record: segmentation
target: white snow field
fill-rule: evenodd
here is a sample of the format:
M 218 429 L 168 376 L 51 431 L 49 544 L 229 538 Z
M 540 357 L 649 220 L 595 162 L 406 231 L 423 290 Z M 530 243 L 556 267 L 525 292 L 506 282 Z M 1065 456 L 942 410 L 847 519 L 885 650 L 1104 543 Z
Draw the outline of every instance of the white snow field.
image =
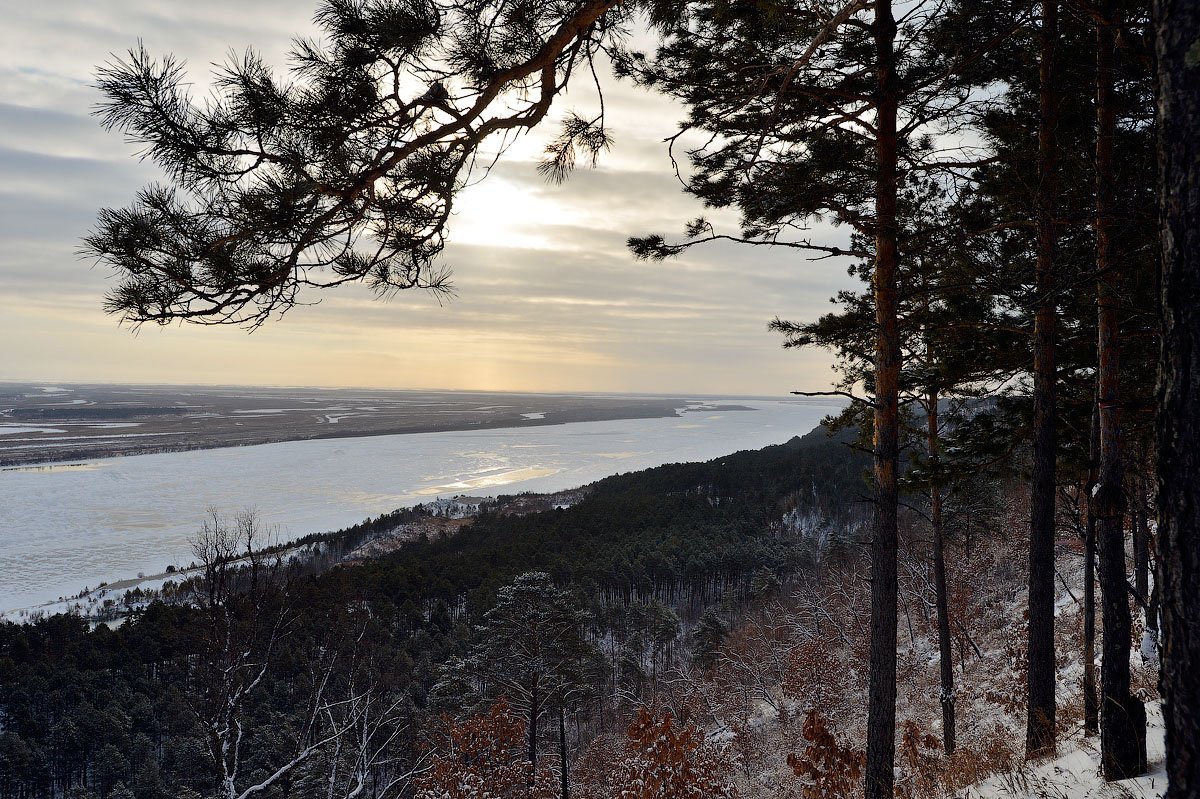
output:
M 230 514 L 246 508 L 256 509 L 264 522 L 277 528 L 280 541 L 348 526 L 368 517 L 442 496 L 552 491 L 579 486 L 613 474 L 634 471 L 667 463 L 708 460 L 738 450 L 762 448 L 808 432 L 840 406 L 831 402 L 738 400 L 729 402 L 755 410 L 719 410 L 719 406 L 695 404 L 683 417 L 593 422 L 500 429 L 330 439 L 101 459 L 84 463 L 44 464 L 0 470 L 0 614 L 40 605 L 100 583 L 163 572 L 167 565 L 185 565 L 192 560 L 189 542 L 209 507 Z
M 1141 777 L 1107 783 L 1102 779 L 1098 738 L 1085 739 L 1077 730 L 1059 743 L 1059 756 L 1044 761 L 1020 765 L 1011 772 L 995 776 L 961 791 L 962 799 L 1024 799 L 1029 796 L 1050 799 L 1159 799 L 1165 795 L 1167 784 L 1165 767 L 1164 730 L 1160 703 L 1147 702 L 1147 747 L 1148 773 Z

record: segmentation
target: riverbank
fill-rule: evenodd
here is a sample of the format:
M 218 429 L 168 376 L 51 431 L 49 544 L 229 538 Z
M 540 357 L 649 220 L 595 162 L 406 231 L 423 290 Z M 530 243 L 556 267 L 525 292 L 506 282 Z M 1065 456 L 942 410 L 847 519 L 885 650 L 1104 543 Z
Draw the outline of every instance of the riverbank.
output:
M 786 401 L 737 403 L 754 411 L 719 410 L 715 405 L 688 405 L 699 410 L 675 417 L 292 442 L 261 446 L 133 456 L 0 472 L 0 610 L 32 607 L 77 594 L 83 586 L 166 572 L 166 566 L 184 567 L 192 560 L 190 541 L 210 507 L 227 514 L 251 507 L 283 542 L 353 525 L 365 518 L 459 494 L 548 493 L 584 485 L 608 476 L 675 462 L 704 461 L 739 450 L 758 449 L 809 431 L 838 406 Z
M 628 419 L 669 418 L 703 402 L 685 397 L 422 391 L 283 388 L 135 386 L 0 383 L 0 469 L 124 456 L 274 444 L 295 441 L 508 428 Z

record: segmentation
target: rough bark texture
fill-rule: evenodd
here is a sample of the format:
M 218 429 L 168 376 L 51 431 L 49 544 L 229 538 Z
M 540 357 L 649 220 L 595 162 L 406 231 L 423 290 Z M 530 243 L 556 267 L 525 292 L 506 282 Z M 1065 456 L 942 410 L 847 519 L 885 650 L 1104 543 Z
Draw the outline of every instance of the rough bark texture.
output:
M 559 745 L 560 767 L 560 799 L 569 799 L 569 788 L 568 759 L 565 720 L 565 708 L 560 705 L 559 712 Z
M 535 783 L 537 770 L 538 756 L 538 722 L 541 711 L 540 702 L 540 677 L 535 673 L 531 681 L 530 702 L 527 725 L 527 739 L 529 770 L 527 776 L 528 786 L 531 793 Z
M 1114 250 L 1115 155 L 1116 115 L 1114 103 L 1115 12 L 1113 0 L 1102 0 L 1096 32 L 1096 189 L 1095 210 L 1098 342 L 1097 406 L 1100 444 L 1100 480 L 1094 491 L 1104 630 L 1101 681 L 1101 746 L 1103 774 L 1107 780 L 1125 779 L 1146 773 L 1145 712 L 1142 702 L 1130 693 L 1130 652 L 1132 621 L 1129 604 L 1123 517 L 1125 508 L 1123 463 L 1121 448 L 1119 366 L 1120 338 L 1118 312 L 1121 271 Z
M 1034 414 L 1029 565 L 1028 703 L 1026 758 L 1042 757 L 1055 751 L 1054 581 L 1055 494 L 1056 470 L 1056 377 L 1055 354 L 1057 317 L 1054 266 L 1056 236 L 1054 218 L 1056 194 L 1055 179 L 1057 151 L 1055 136 L 1057 102 L 1054 64 L 1057 38 L 1058 0 L 1049 0 L 1043 4 L 1042 36 L 1039 82 L 1040 86 L 1037 218 L 1036 311 L 1034 327 Z
M 1083 679 L 1084 725 L 1085 736 L 1099 735 L 1099 705 L 1097 687 L 1095 640 L 1095 606 L 1096 521 L 1091 493 L 1092 489 L 1099 481 L 1099 421 L 1098 412 L 1094 407 L 1091 421 L 1089 441 L 1089 475 L 1086 487 L 1087 500 L 1084 540 L 1083 657 L 1084 670 Z
M 1131 505 L 1132 516 L 1131 521 L 1134 564 L 1134 588 L 1140 603 L 1148 603 L 1150 590 L 1149 575 L 1150 555 L 1149 557 L 1150 539 L 1148 526 L 1146 522 L 1147 510 L 1145 480 L 1140 467 L 1133 481 L 1133 501 Z M 1147 629 L 1154 628 L 1149 617 L 1149 608 L 1145 607 Z
M 875 374 L 874 445 L 874 474 L 876 486 L 876 525 L 872 545 L 871 584 L 872 593 L 867 750 L 865 789 L 866 799 L 893 799 L 895 742 L 897 591 L 898 425 L 898 393 L 900 366 L 897 293 L 897 139 L 896 126 L 898 91 L 894 62 L 895 22 L 889 0 L 877 0 L 873 28 L 876 50 L 877 89 L 876 144 L 876 214 L 874 292 L 877 328 Z
M 1163 638 L 1161 680 L 1167 748 L 1168 798 L 1200 796 L 1200 634 L 1200 368 L 1200 91 L 1200 5 L 1193 0 L 1155 0 L 1153 13 L 1157 39 L 1160 196 L 1162 233 L 1162 341 L 1157 429 L 1159 502 L 1158 563 Z
M 1084 711 L 1084 728 L 1085 736 L 1096 736 L 1099 732 L 1099 706 L 1095 657 L 1095 593 L 1096 525 L 1095 518 L 1089 508 L 1084 542 L 1085 556 L 1084 572 L 1083 649 L 1084 664 L 1083 687 Z
M 942 513 L 942 498 L 938 466 L 940 458 L 938 428 L 938 391 L 931 391 L 927 398 L 928 408 L 927 451 L 932 479 L 930 485 L 930 514 L 933 542 L 933 561 L 939 652 L 940 678 L 940 698 L 943 720 L 943 742 L 946 753 L 951 755 L 956 749 L 955 728 L 955 695 L 944 549 L 944 531 Z

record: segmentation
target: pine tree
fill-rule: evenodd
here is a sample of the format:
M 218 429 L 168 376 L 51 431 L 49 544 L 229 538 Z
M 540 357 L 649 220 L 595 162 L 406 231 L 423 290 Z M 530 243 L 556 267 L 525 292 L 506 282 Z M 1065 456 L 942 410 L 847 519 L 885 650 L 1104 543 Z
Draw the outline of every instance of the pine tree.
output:
M 1097 9 L 1096 34 L 1095 112 L 1096 116 L 1095 184 L 1096 300 L 1098 318 L 1096 420 L 1099 448 L 1098 481 L 1092 491 L 1089 510 L 1095 521 L 1103 599 L 1102 609 L 1104 630 L 1100 701 L 1100 728 L 1103 769 L 1106 780 L 1126 779 L 1146 773 L 1145 712 L 1141 700 L 1131 694 L 1129 658 L 1131 627 L 1126 570 L 1124 523 L 1125 495 L 1120 417 L 1120 343 L 1119 302 L 1124 272 L 1116 249 L 1116 141 L 1118 114 L 1116 102 L 1116 30 L 1123 22 L 1114 0 L 1102 0 Z
M 599 654 L 585 636 L 589 616 L 571 594 L 555 586 L 546 572 L 529 572 L 500 589 L 495 606 L 487 612 L 476 631 L 471 649 L 465 657 L 451 661 L 446 668 L 447 683 L 442 688 L 443 692 L 454 693 L 456 684 L 478 696 L 490 699 L 504 696 L 512 708 L 523 715 L 526 734 L 526 760 L 531 780 L 539 767 L 543 718 L 579 698 L 592 683 L 589 672 Z
M 872 387 L 876 521 L 872 544 L 872 595 L 866 795 L 871 799 L 891 799 L 895 746 L 896 642 L 901 340 L 898 325 L 898 287 L 901 279 L 898 214 L 901 171 L 926 168 L 925 137 L 930 127 L 965 99 L 948 78 L 955 71 L 925 37 L 935 25 L 937 11 L 921 3 L 905 12 L 903 24 L 897 23 L 889 0 L 846 2 L 828 10 L 804 4 L 688 3 L 674 23 L 662 26 L 666 40 L 653 61 L 633 56 L 625 67 L 643 81 L 686 102 L 690 113 L 684 128 L 714 134 L 709 143 L 688 152 L 695 170 L 686 189 L 713 207 L 736 207 L 743 227 L 738 235 L 720 233 L 704 218 L 688 224 L 686 242 L 670 244 L 659 234 L 629 240 L 632 250 L 641 257 L 662 258 L 678 254 L 690 246 L 719 239 L 870 259 L 874 324 Z M 856 231 L 860 244 L 845 248 L 815 244 L 802 232 L 813 218 L 829 218 Z
M 940 697 L 943 713 L 943 744 L 947 752 L 955 751 L 955 697 L 945 556 L 948 517 L 953 515 L 954 496 L 969 481 L 980 479 L 981 465 L 961 456 L 955 441 L 947 442 L 946 426 L 960 422 L 973 400 L 992 391 L 1021 370 L 1018 360 L 1000 354 L 1014 351 L 1011 334 L 1001 330 L 994 300 L 985 292 L 978 292 L 964 263 L 963 243 L 956 229 L 945 221 L 956 217 L 944 189 L 929 181 L 904 191 L 900 207 L 900 249 L 905 267 L 899 293 L 900 333 L 905 366 L 900 378 L 905 444 L 915 450 L 901 482 L 907 492 L 923 493 L 928 503 L 940 663 Z M 832 349 L 838 356 L 841 388 L 849 393 L 860 381 L 869 385 L 872 376 L 869 354 L 873 309 L 871 293 L 843 291 L 836 297 L 842 309 L 807 325 L 775 319 L 770 326 L 785 335 L 785 347 L 817 345 Z M 868 407 L 861 403 L 848 409 L 842 420 L 869 426 L 871 420 L 863 418 Z M 865 281 L 869 274 L 864 263 L 854 269 Z M 956 451 L 952 458 L 942 453 L 948 444 Z
M 1167 749 L 1168 798 L 1194 797 L 1200 790 L 1200 675 L 1200 506 L 1194 493 L 1200 482 L 1200 272 L 1200 112 L 1200 95 L 1195 90 L 1200 29 L 1200 8 L 1185 0 L 1154 0 L 1154 21 L 1158 75 L 1159 183 L 1162 259 L 1162 337 L 1157 428 L 1159 507 L 1158 578 L 1161 584 L 1163 642 L 1161 684 L 1163 691 Z
M 620 0 L 428 3 L 421 0 L 327 0 L 315 16 L 324 40 L 296 40 L 289 76 L 278 77 L 254 51 L 220 69 L 210 100 L 196 103 L 189 95 L 181 62 L 170 56 L 157 60 L 140 47 L 100 69 L 98 84 L 106 98 L 97 112 L 105 127 L 122 132 L 168 175 L 171 185 L 145 187 L 129 208 L 103 210 L 82 251 L 114 269 L 120 281 L 108 294 L 105 309 L 133 323 L 184 321 L 257 325 L 294 305 L 301 291 L 363 281 L 381 295 L 410 288 L 449 291 L 448 273 L 439 260 L 455 196 L 467 181 L 482 147 L 504 148 L 514 135 L 540 124 L 570 75 L 589 62 L 614 34 Z M 602 114 L 586 122 L 574 117 L 550 154 L 550 163 L 571 163 L 577 149 L 593 153 L 607 144 Z

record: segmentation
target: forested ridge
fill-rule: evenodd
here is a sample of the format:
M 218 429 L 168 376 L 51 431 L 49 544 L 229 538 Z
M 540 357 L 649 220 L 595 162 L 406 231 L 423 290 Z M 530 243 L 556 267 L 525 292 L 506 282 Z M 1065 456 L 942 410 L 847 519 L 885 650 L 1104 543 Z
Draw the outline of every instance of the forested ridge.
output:
M 740 452 L 703 464 L 680 464 L 608 478 L 589 487 L 583 500 L 568 508 L 523 515 L 481 514 L 455 534 L 409 541 L 390 554 L 316 572 L 312 562 L 284 565 L 267 553 L 258 557 L 273 584 L 268 591 L 248 588 L 246 561 L 209 564 L 241 577 L 222 601 L 231 615 L 221 637 L 210 637 L 217 572 L 199 576 L 172 593 L 176 602 L 154 601 L 115 628 L 60 614 L 31 624 L 0 626 L 0 797 L 210 795 L 220 783 L 205 725 L 209 674 L 202 664 L 233 637 L 270 665 L 242 711 L 246 754 L 238 780 L 259 781 L 294 754 L 312 706 L 313 672 L 321 663 L 346 692 L 354 674 L 388 699 L 391 758 L 415 768 L 434 734 L 439 709 L 461 713 L 472 706 L 457 695 L 438 696 L 436 686 L 447 683 L 447 664 L 472 650 L 479 628 L 504 588 L 530 572 L 547 574 L 539 590 L 557 592 L 581 613 L 579 633 L 594 650 L 589 691 L 573 698 L 572 752 L 588 739 L 581 730 L 612 721 L 658 672 L 691 660 L 695 646 L 716 648 L 730 622 L 773 589 L 812 574 L 817 562 L 839 548 L 856 548 L 863 517 L 864 457 L 820 428 L 802 439 L 756 452 Z M 400 521 L 420 518 L 420 511 L 402 511 L 320 539 L 320 548 L 345 550 Z M 705 622 L 717 637 L 701 646 L 689 634 L 706 609 L 726 620 Z M 255 520 L 239 516 L 197 531 L 207 542 L 223 522 L 248 532 Z M 288 781 L 317 780 L 314 752 Z M 391 761 L 371 772 L 375 790 L 401 767 Z M 266 795 L 309 795 L 297 784 Z M 249 619 L 270 613 L 271 632 Z M 337 664 L 323 659 L 334 649 L 342 653 Z M 801 510 L 806 524 L 788 523 Z M 262 636 L 280 638 L 268 647 Z
M 326 0 L 315 17 L 322 40 L 296 39 L 285 78 L 253 53 L 220 69 L 211 98 L 193 102 L 179 61 L 137 48 L 99 69 L 99 117 L 167 172 L 171 185 L 146 187 L 128 207 L 102 210 L 83 250 L 116 272 L 105 308 L 128 322 L 264 325 L 318 290 L 361 281 L 380 293 L 450 290 L 444 252 L 455 200 L 521 132 L 537 127 L 580 79 L 603 91 L 600 68 L 679 102 L 685 115 L 669 144 L 676 177 L 706 211 L 675 236 L 632 230 L 627 246 L 638 260 L 674 259 L 715 241 L 837 263 L 861 281 L 819 319 L 770 321 L 786 347 L 824 347 L 836 355 L 836 385 L 796 387 L 850 401 L 838 424 L 871 458 L 866 504 L 851 505 L 853 468 L 815 442 L 605 482 L 574 507 L 518 517 L 485 513 L 454 536 L 419 537 L 391 555 L 319 573 L 293 570 L 253 548 L 259 530 L 252 514 L 206 520 L 197 540 L 201 574 L 185 587 L 185 605 L 149 609 L 125 632 L 84 634 L 77 620 L 49 619 L 29 633 L 11 627 L 13 668 L 53 669 L 24 636 L 60 653 L 142 634 L 178 656 L 139 662 L 187 707 L 181 722 L 207 760 L 199 790 L 220 795 L 596 796 L 628 799 L 740 795 L 918 797 L 945 795 L 998 775 L 1013 785 L 1089 749 L 1103 780 L 1152 792 L 1150 733 L 1161 707 L 1168 797 L 1194 796 L 1200 783 L 1200 576 L 1197 511 L 1200 349 L 1198 7 L 1178 0 L 715 2 L 662 0 Z M 173 775 L 166 754 L 131 761 L 42 748 L 47 736 L 73 742 L 69 718 L 21 711 L 5 762 L 40 765 L 11 791 L 154 791 L 147 764 Z M 612 143 L 602 100 L 592 112 L 564 114 L 539 171 L 561 183 L 581 158 L 598 164 Z

